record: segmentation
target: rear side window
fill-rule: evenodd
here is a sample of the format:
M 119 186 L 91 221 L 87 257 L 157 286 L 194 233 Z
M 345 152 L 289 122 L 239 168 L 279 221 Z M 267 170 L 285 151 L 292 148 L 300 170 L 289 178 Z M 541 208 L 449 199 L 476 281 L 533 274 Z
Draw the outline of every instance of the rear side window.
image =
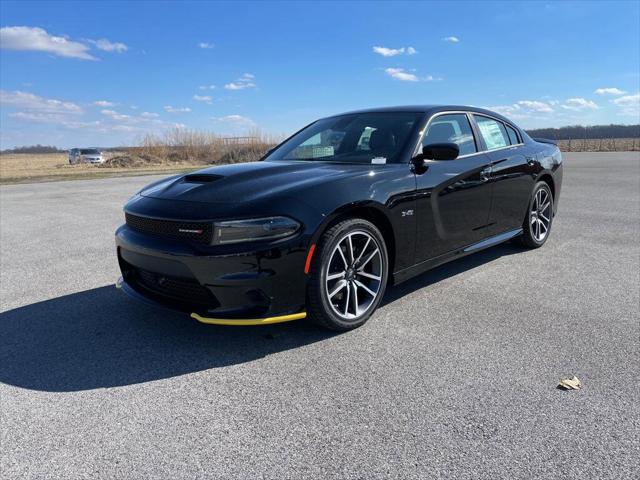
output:
M 517 132 L 511 127 L 509 125 L 505 125 L 506 129 L 511 145 L 516 145 L 520 143 Z
M 459 146 L 460 156 L 471 154 L 477 152 L 477 150 L 473 134 L 469 121 L 465 114 L 445 114 L 437 117 L 431 122 L 427 131 L 423 138 L 422 147 L 434 143 L 455 143 Z
M 505 147 L 510 144 L 507 133 L 503 124 L 502 123 L 487 117 L 479 116 L 474 116 L 478 128 L 488 150 L 492 150 Z

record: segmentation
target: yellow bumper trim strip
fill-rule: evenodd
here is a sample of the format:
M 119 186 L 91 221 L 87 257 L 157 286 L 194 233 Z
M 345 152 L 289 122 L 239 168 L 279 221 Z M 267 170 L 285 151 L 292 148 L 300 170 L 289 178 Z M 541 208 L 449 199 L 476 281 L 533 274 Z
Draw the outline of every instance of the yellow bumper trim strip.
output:
M 228 319 L 203 317 L 194 312 L 195 313 L 191 313 L 191 317 L 200 322 L 205 324 L 246 326 L 272 324 L 298 320 L 306 317 L 306 312 L 302 312 L 293 314 L 271 317 L 255 319 Z

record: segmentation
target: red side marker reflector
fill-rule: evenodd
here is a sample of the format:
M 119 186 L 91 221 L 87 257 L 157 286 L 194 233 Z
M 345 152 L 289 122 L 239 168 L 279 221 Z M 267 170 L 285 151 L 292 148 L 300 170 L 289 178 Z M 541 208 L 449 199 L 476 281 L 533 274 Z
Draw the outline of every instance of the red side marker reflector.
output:
M 312 258 L 316 245 L 317 244 L 312 244 L 309 249 L 306 260 L 304 270 L 304 274 L 308 274 L 310 267 Z

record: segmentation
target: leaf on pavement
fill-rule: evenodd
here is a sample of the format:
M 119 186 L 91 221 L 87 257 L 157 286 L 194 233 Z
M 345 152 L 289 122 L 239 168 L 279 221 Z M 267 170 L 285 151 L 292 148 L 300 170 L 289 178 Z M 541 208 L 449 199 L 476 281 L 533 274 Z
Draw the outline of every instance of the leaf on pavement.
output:
M 581 389 L 582 385 L 579 379 L 575 376 L 561 379 L 559 384 L 558 384 L 557 388 L 565 390 L 577 390 Z

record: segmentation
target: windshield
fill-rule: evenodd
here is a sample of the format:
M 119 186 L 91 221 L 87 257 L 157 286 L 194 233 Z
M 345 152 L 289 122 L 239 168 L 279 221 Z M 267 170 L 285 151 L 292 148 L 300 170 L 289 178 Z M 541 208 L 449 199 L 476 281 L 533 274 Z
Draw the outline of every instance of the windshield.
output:
M 392 163 L 396 161 L 406 142 L 422 114 L 415 112 L 386 112 L 384 113 L 372 113 L 350 114 L 319 120 L 295 135 L 277 148 L 265 159 L 269 161 L 295 160 L 300 161 L 326 161 L 352 163 Z
M 81 149 L 80 154 L 85 155 L 99 155 L 100 153 L 100 151 L 96 149 Z

